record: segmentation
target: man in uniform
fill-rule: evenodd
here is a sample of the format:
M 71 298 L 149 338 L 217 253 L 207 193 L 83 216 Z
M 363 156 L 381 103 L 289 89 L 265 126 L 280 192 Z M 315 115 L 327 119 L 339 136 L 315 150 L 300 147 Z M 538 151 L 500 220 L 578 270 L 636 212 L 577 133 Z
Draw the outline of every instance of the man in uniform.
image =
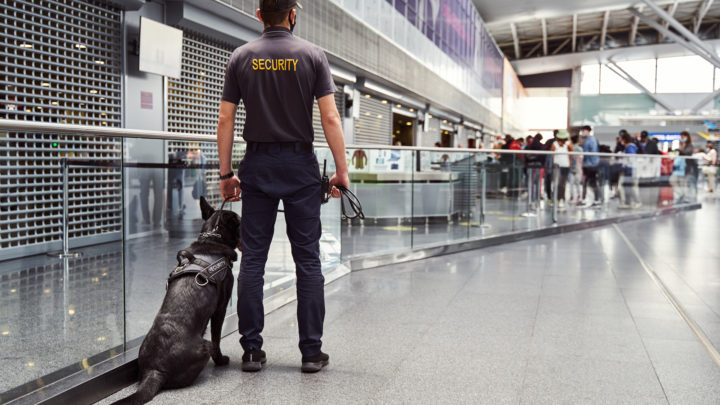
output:
M 238 311 L 240 342 L 243 348 L 242 367 L 243 371 L 259 371 L 266 360 L 261 334 L 264 324 L 263 293 L 264 269 L 273 234 L 279 201 L 283 202 L 292 255 L 296 265 L 299 339 L 303 372 L 317 372 L 328 364 L 329 356 L 321 351 L 324 315 L 324 283 L 319 256 L 319 241 L 321 234 L 320 211 L 322 190 L 319 166 L 312 147 L 313 137 L 312 114 L 314 98 L 318 101 L 324 133 L 335 160 L 336 172 L 330 180 L 333 197 L 339 197 L 340 193 L 334 186 L 349 186 L 349 182 L 341 120 L 334 101 L 335 87 L 324 52 L 316 46 L 294 37 L 292 32 L 296 22 L 296 7 L 301 7 L 296 0 L 260 0 L 256 14 L 265 27 L 261 37 L 236 49 L 228 62 L 219 118 L 218 137 L 222 197 L 237 201 L 242 186 L 242 254 L 240 274 L 238 280 Z M 231 170 L 231 160 L 235 115 L 241 98 L 247 111 L 243 137 L 247 143 L 247 153 L 240 163 L 237 178 Z

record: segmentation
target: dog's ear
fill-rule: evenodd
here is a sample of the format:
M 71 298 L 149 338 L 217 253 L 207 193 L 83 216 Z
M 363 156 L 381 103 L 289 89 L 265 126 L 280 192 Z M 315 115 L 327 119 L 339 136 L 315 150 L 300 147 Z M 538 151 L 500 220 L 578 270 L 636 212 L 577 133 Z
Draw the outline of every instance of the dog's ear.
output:
M 205 220 L 209 219 L 215 212 L 215 210 L 206 200 L 202 195 L 200 198 L 200 206 L 202 215 L 202 219 Z

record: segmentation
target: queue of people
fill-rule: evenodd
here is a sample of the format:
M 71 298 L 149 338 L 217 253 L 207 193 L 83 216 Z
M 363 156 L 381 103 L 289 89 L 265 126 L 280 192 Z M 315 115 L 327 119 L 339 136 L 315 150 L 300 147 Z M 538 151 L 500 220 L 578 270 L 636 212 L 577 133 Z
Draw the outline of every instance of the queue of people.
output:
M 698 183 L 702 174 L 706 180 L 708 193 L 714 193 L 718 171 L 718 151 L 711 141 L 703 147 L 695 147 L 691 134 L 684 130 L 681 135 L 681 142 L 672 150 L 663 152 L 660 143 L 645 130 L 634 135 L 625 130 L 620 131 L 614 148 L 599 143 L 590 126 L 583 126 L 577 135 L 571 136 L 567 130 L 556 130 L 550 139 L 544 139 L 543 134 L 530 135 L 524 138 L 514 138 L 510 135 L 506 135 L 493 145 L 493 149 L 537 151 L 549 151 L 553 154 L 517 154 L 499 153 L 495 156 L 500 164 L 521 166 L 521 179 L 514 188 L 530 195 L 532 204 L 545 199 L 551 204 L 556 200 L 560 209 L 570 205 L 589 207 L 600 207 L 614 199 L 619 199 L 618 207 L 622 209 L 635 209 L 642 206 L 640 188 L 642 183 L 658 190 L 658 205 L 684 203 L 696 201 Z M 506 195 L 509 184 L 505 174 L 501 179 L 501 189 Z M 570 155 L 569 152 L 604 153 L 609 155 Z M 664 158 L 643 159 L 641 155 L 664 155 Z

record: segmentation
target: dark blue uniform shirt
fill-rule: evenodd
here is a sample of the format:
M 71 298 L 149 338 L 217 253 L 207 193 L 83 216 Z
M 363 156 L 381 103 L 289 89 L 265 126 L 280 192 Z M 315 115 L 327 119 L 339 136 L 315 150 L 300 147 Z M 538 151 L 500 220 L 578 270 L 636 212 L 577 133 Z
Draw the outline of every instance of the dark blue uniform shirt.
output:
M 228 62 L 222 100 L 238 105 L 242 98 L 246 111 L 246 120 L 242 137 L 249 142 L 296 142 L 311 143 L 314 139 L 312 120 L 313 100 L 336 92 L 325 53 L 318 47 L 303 40 L 294 37 L 290 30 L 282 27 L 272 27 L 266 29 L 260 38 L 250 42 L 236 49 Z

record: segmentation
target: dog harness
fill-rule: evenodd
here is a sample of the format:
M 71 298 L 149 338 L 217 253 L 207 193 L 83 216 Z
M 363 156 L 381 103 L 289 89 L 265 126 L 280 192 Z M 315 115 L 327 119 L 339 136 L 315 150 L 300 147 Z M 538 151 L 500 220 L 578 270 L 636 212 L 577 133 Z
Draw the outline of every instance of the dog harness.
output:
M 203 287 L 209 284 L 217 284 L 225 278 L 228 270 L 231 269 L 231 261 L 225 257 L 205 255 L 197 255 L 198 257 L 185 250 L 182 250 L 177 253 L 178 266 L 170 273 L 167 284 L 180 277 L 193 274 L 197 285 Z

